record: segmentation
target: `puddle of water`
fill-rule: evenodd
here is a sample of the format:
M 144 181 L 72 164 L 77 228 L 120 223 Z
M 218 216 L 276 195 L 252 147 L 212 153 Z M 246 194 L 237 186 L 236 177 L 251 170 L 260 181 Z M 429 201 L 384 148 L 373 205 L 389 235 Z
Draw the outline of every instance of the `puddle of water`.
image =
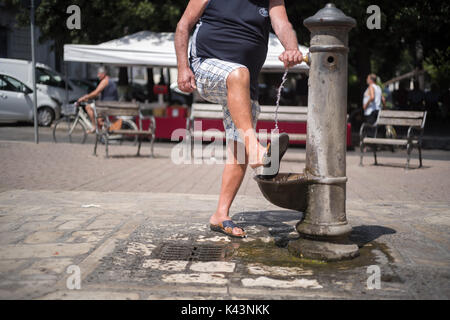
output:
M 270 266 L 291 267 L 302 267 L 324 272 L 328 271 L 333 272 L 337 270 L 346 270 L 378 264 L 376 251 L 382 252 L 390 263 L 395 261 L 389 252 L 389 248 L 384 244 L 373 241 L 360 247 L 360 256 L 351 260 L 347 260 L 334 262 L 329 262 L 299 258 L 294 256 L 289 253 L 286 247 L 278 247 L 274 241 L 264 242 L 259 239 L 251 242 L 243 242 L 239 243 L 239 247 L 234 252 L 233 258 L 240 260 L 245 263 L 259 263 Z

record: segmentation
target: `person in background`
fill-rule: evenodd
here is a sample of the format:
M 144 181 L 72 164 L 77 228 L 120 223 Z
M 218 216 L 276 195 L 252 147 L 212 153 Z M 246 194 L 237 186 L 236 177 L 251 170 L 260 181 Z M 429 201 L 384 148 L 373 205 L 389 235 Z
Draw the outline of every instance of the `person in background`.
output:
M 377 77 L 374 73 L 367 76 L 366 82 L 368 86 L 364 94 L 363 101 L 364 118 L 365 122 L 372 124 L 376 122 L 378 115 L 380 109 L 381 111 L 381 105 L 386 106 L 386 102 L 384 97 L 382 94 L 382 89 L 376 83 Z
M 88 101 L 88 100 L 97 98 L 99 95 L 101 101 L 118 101 L 118 93 L 116 84 L 110 78 L 105 67 L 99 67 L 97 71 L 97 76 L 100 81 L 96 89 L 93 91 L 83 96 L 78 99 L 77 103 Z M 95 115 L 93 106 L 90 104 L 86 106 L 86 110 L 93 125 L 95 122 Z M 100 128 L 103 124 L 103 119 L 99 118 L 97 124 Z M 87 132 L 89 133 L 95 133 L 95 128 Z

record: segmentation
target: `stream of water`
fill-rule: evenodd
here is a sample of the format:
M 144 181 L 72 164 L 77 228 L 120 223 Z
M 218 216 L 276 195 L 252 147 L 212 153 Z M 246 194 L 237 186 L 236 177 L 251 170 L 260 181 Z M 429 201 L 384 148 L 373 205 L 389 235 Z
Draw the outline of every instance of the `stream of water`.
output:
M 278 130 L 278 112 L 282 89 L 284 88 L 284 83 L 285 83 L 287 79 L 288 69 L 286 69 L 283 75 L 281 83 L 278 89 L 277 96 L 275 114 L 275 129 Z

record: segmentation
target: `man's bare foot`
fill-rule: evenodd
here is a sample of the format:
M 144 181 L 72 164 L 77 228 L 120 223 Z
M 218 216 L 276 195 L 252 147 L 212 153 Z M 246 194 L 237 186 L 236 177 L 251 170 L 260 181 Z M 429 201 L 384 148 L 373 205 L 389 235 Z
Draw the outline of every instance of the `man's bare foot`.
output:
M 218 225 L 224 222 L 225 221 L 231 221 L 231 219 L 229 216 L 221 217 L 216 217 L 216 215 L 212 215 L 209 221 L 210 225 Z M 232 230 L 232 234 L 236 236 L 242 237 L 242 236 L 246 235 L 246 234 L 243 229 L 242 229 L 238 227 L 234 227 Z
M 88 129 L 87 134 L 92 134 L 96 132 L 96 130 L 94 129 L 90 130 L 89 131 Z
M 260 144 L 258 145 L 256 155 L 252 157 L 249 157 L 249 166 L 253 169 L 255 169 L 264 165 L 265 163 L 264 161 L 266 153 L 270 144 L 270 142 L 267 147 L 265 147 Z

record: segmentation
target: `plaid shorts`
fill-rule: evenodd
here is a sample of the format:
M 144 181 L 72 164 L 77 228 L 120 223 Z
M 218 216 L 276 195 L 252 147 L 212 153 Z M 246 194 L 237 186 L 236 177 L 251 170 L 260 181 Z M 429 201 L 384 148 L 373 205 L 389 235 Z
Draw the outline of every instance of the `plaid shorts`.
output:
M 241 67 L 246 68 L 244 65 L 211 58 L 203 60 L 197 58 L 192 65 L 195 76 L 197 88 L 200 95 L 206 100 L 213 103 L 221 104 L 223 108 L 224 119 L 223 122 L 226 134 L 226 139 L 243 142 L 235 125 L 232 120 L 227 101 L 227 86 L 226 82 L 229 74 L 236 69 Z M 257 119 L 260 112 L 260 107 L 258 101 L 254 100 L 251 100 L 251 107 L 253 123 L 253 127 L 256 128 Z

